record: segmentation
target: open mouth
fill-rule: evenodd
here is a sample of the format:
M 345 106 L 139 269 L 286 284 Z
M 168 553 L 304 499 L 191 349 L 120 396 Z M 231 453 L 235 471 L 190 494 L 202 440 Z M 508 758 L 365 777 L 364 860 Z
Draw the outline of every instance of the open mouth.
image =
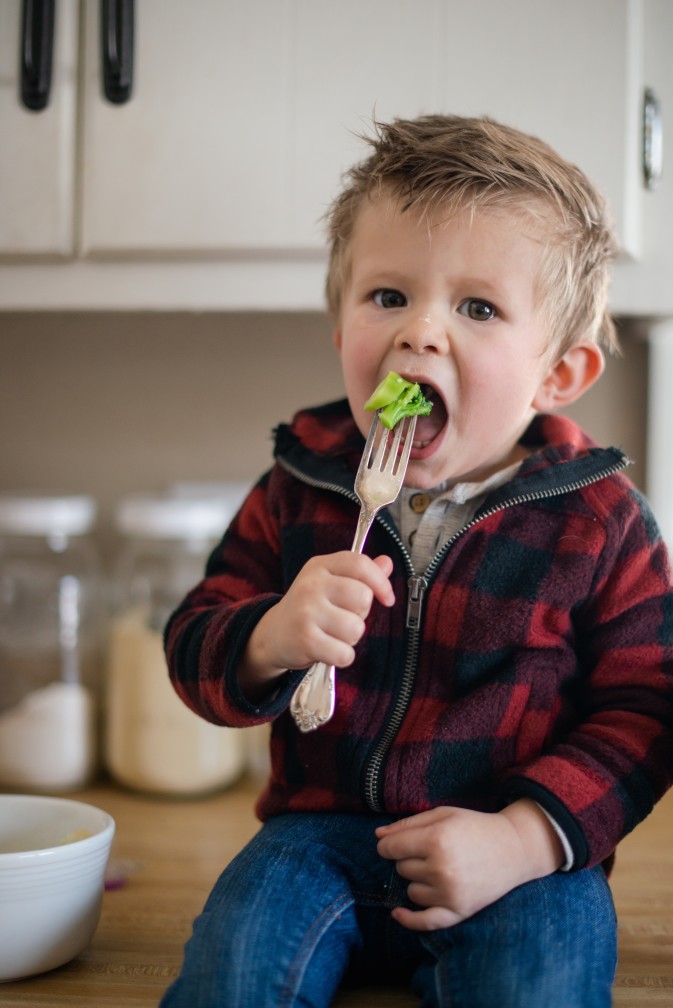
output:
M 421 389 L 424 397 L 433 403 L 432 410 L 428 416 L 418 416 L 413 446 L 415 451 L 421 451 L 429 447 L 445 427 L 448 420 L 448 413 L 441 394 L 431 385 L 426 383 L 421 383 Z

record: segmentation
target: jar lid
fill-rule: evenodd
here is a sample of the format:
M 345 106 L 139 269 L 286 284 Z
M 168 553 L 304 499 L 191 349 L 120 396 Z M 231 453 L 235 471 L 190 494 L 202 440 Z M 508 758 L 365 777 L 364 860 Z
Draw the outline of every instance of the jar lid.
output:
M 116 517 L 118 530 L 126 535 L 153 538 L 184 539 L 209 539 L 221 537 L 229 524 L 235 510 L 229 501 L 213 498 L 178 497 L 170 495 L 157 496 L 139 494 L 126 497 L 119 504 Z
M 92 497 L 81 495 L 54 495 L 27 493 L 1 493 L 0 498 L 0 533 L 20 535 L 80 535 L 88 533 L 93 527 L 96 514 L 96 504 Z

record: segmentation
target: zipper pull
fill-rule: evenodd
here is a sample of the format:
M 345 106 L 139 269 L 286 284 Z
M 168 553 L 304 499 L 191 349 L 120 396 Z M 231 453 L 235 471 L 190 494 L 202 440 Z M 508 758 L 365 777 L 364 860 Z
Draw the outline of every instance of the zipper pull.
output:
M 427 586 L 427 581 L 425 577 L 413 575 L 408 581 L 409 595 L 407 606 L 406 619 L 406 627 L 410 629 L 417 629 L 420 623 L 422 606 L 424 593 Z

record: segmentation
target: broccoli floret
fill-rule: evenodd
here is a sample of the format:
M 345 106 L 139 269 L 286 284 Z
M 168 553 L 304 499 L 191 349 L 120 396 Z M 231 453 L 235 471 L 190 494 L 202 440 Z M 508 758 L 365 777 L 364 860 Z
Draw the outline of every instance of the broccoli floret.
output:
M 385 379 L 380 383 L 365 404 L 365 409 L 371 411 L 377 410 L 379 419 L 384 426 L 391 430 L 404 416 L 423 415 L 429 415 L 433 404 L 424 397 L 418 384 L 409 382 L 394 372 L 389 372 Z

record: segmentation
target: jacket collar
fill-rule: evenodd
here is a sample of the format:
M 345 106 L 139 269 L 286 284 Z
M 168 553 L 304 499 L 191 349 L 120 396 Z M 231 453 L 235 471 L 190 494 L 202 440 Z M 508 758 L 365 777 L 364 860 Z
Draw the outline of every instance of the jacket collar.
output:
M 592 482 L 628 465 L 631 461 L 618 448 L 600 448 L 581 428 L 566 416 L 554 414 L 540 414 L 535 417 L 520 440 L 531 450 L 515 478 L 494 492 L 488 503 L 546 490 L 557 491 Z M 275 456 L 281 464 L 312 481 L 336 486 L 352 493 L 354 477 L 364 445 L 364 440 L 353 420 L 347 400 L 341 400 L 298 412 L 290 425 L 280 424 L 275 431 Z
M 282 465 L 311 480 L 325 484 L 332 484 L 353 493 L 354 478 L 364 446 L 364 440 L 353 419 L 347 400 L 343 399 L 297 413 L 290 424 L 280 424 L 275 430 L 275 443 L 274 456 Z

